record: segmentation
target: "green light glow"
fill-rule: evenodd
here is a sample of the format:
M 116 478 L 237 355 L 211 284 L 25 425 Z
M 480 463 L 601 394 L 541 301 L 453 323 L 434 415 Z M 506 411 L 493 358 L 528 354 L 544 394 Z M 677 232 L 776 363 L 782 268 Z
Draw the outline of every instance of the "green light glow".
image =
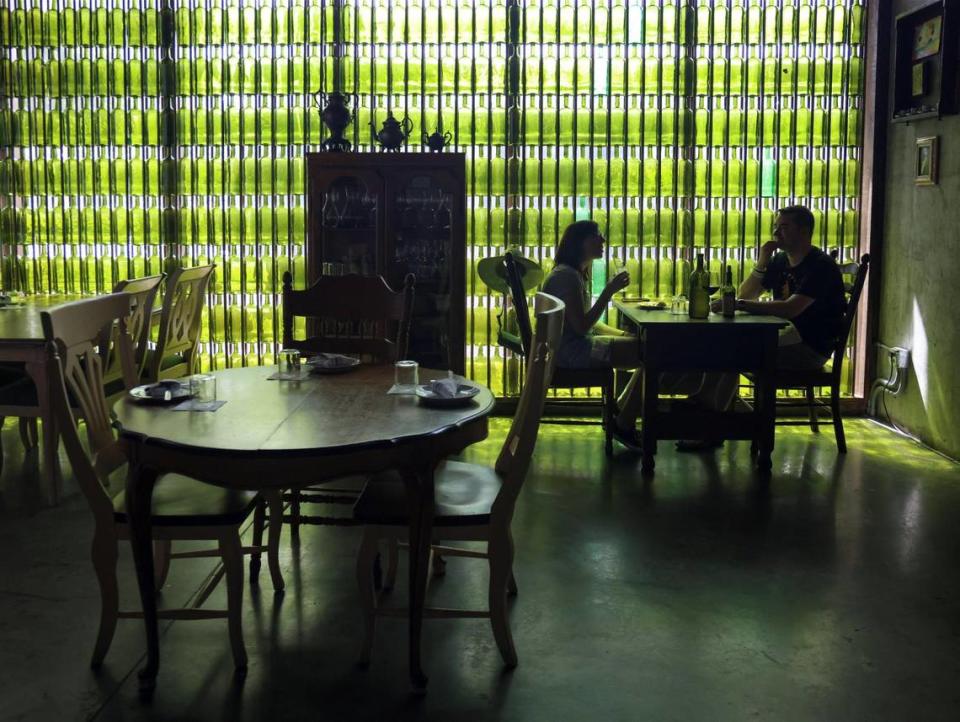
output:
M 420 137 L 442 125 L 468 158 L 468 373 L 501 393 L 509 392 L 502 350 L 496 344 L 496 305 L 473 271 L 478 260 L 514 244 L 548 266 L 556 237 L 575 216 L 590 215 L 602 225 L 613 255 L 623 259 L 641 296 L 672 295 L 678 266 L 698 250 L 742 275 L 768 232 L 774 208 L 798 201 L 814 207 L 819 245 L 854 257 L 858 237 L 864 7 L 862 0 L 734 0 L 688 3 L 677 0 L 559 0 L 459 3 L 442 0 L 351 0 L 342 6 L 343 78 L 356 116 L 348 134 L 357 149 L 371 149 L 371 130 L 391 111 L 413 122 L 410 150 L 421 150 Z M 303 157 L 325 138 L 312 94 L 333 88 L 333 5 L 289 0 L 7 0 L 0 9 L 5 51 L 2 94 L 13 100 L 0 110 L 0 208 L 4 288 L 36 292 L 108 292 L 120 279 L 162 270 L 167 260 L 218 265 L 205 323 L 203 364 L 212 366 L 270 362 L 276 352 L 280 278 L 288 268 L 304 283 L 305 206 Z

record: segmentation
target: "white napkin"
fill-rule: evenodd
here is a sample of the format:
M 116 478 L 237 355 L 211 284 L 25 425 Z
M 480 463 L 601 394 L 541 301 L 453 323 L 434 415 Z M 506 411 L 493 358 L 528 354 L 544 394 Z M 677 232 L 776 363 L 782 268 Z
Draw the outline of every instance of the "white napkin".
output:
M 436 379 L 430 381 L 429 386 L 430 391 L 440 398 L 452 398 L 456 396 L 458 391 L 458 384 L 456 380 L 451 377 L 446 379 Z
M 323 368 L 334 368 L 352 365 L 355 363 L 355 359 L 344 355 L 333 353 L 319 353 L 308 360 L 309 364 Z

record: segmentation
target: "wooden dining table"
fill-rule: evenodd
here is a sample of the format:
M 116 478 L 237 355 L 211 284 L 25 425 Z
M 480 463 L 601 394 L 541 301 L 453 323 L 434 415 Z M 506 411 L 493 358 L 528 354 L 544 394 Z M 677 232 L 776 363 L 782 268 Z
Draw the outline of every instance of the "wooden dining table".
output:
M 783 318 L 739 312 L 731 319 L 712 313 L 705 319 L 694 319 L 665 310 L 649 310 L 640 304 L 617 300 L 614 304 L 623 319 L 637 328 L 640 347 L 640 355 L 644 369 L 640 432 L 642 447 L 642 471 L 649 473 L 654 470 L 657 440 L 686 439 L 711 441 L 742 439 L 751 440 L 757 452 L 757 466 L 762 472 L 772 469 L 771 455 L 774 447 L 776 386 L 774 380 L 779 330 L 790 323 Z M 728 411 L 714 411 L 691 407 L 659 398 L 661 373 L 698 373 L 699 372 L 742 373 L 751 372 L 755 380 L 753 405 L 748 407 L 736 404 Z
M 49 349 L 43 333 L 40 312 L 55 306 L 80 299 L 79 295 L 29 295 L 21 302 L 0 307 L 0 363 L 22 365 L 26 374 L 33 382 L 36 388 L 36 407 L 19 409 L 15 407 L 4 408 L 0 401 L 0 408 L 12 417 L 22 411 L 25 415 L 41 419 L 41 476 L 46 500 L 51 506 L 58 503 L 62 489 L 62 476 L 58 456 L 59 436 L 50 403 L 50 384 L 47 372 L 49 355 Z
M 421 405 L 415 396 L 386 394 L 394 379 L 393 366 L 362 365 L 352 372 L 333 375 L 306 375 L 300 380 L 267 380 L 274 369 L 257 366 L 216 372 L 217 398 L 227 402 L 215 412 L 175 411 L 168 406 L 144 405 L 127 398 L 115 404 L 116 423 L 130 460 L 126 488 L 131 538 L 146 629 L 147 660 L 140 674 L 141 691 L 148 694 L 154 687 L 159 665 L 158 635 L 151 536 L 151 496 L 156 479 L 164 473 L 180 473 L 227 489 L 260 490 L 301 488 L 347 475 L 398 470 L 406 483 L 410 511 L 409 620 L 409 673 L 414 688 L 424 689 L 428 681 L 421 664 L 420 640 L 434 510 L 434 471 L 440 461 L 485 438 L 495 398 L 485 386 L 465 407 L 431 408 Z M 421 379 L 446 377 L 446 373 L 420 370 Z

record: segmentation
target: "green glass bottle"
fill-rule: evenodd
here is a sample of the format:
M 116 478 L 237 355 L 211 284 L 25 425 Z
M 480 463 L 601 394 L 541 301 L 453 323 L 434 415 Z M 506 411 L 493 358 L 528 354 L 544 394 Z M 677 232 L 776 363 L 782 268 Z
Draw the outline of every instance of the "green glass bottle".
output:
M 690 276 L 690 281 L 688 299 L 688 309 L 689 317 L 695 319 L 704 319 L 708 318 L 710 305 L 709 296 L 709 276 L 704 267 L 704 253 L 698 253 L 696 269 Z
M 725 269 L 724 283 L 720 290 L 721 300 L 721 312 L 724 317 L 731 318 L 735 317 L 736 305 L 736 290 L 733 285 L 733 276 L 731 267 L 728 265 Z

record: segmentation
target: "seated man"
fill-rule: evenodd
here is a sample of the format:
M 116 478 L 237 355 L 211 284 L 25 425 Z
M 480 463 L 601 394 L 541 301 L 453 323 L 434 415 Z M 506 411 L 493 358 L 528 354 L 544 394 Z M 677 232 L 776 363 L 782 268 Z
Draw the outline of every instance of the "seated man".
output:
M 773 239 L 761 247 L 756 266 L 740 285 L 738 292 L 737 309 L 753 313 L 777 316 L 790 320 L 791 324 L 780 332 L 776 367 L 784 369 L 819 369 L 828 361 L 841 330 L 846 303 L 842 276 L 835 260 L 812 245 L 815 218 L 810 210 L 802 206 L 789 206 L 778 211 L 773 230 Z M 717 398 L 716 406 L 728 408 L 736 394 L 738 374 L 710 374 L 700 394 Z M 717 444 L 685 441 L 678 443 L 678 449 L 690 451 L 711 448 Z M 772 291 L 774 300 L 765 302 L 756 300 L 764 289 Z M 719 302 L 714 301 L 713 311 L 719 311 Z
M 846 305 L 843 280 L 837 264 L 831 257 L 812 245 L 814 215 L 804 206 L 790 206 L 778 211 L 773 231 L 774 239 L 761 246 L 756 266 L 739 287 L 737 308 L 748 312 L 779 316 L 791 320 L 791 325 L 780 332 L 777 367 L 787 369 L 819 369 L 828 361 L 841 331 Z M 756 301 L 763 289 L 772 290 L 774 300 L 769 302 Z

